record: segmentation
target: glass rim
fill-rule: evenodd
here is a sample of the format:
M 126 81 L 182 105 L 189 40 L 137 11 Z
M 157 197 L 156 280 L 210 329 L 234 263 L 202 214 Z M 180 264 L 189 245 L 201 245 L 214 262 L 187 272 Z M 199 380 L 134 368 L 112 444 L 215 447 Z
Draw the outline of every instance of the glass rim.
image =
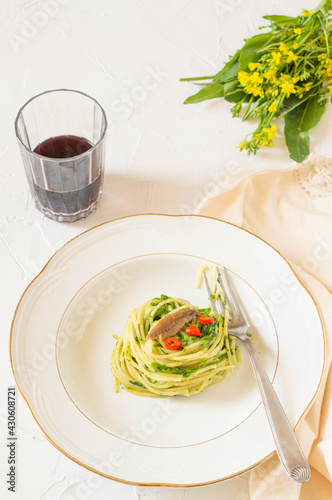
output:
M 105 111 L 96 99 L 89 95 L 84 92 L 78 90 L 63 88 L 58 89 L 53 89 L 44 91 L 32 97 L 25 102 L 19 109 L 16 117 L 14 122 L 15 132 L 16 137 L 20 144 L 28 153 L 33 155 L 39 158 L 46 159 L 49 161 L 65 163 L 92 153 L 100 144 L 104 140 L 106 133 L 108 125 L 107 119 Z M 95 102 L 100 109 L 102 113 L 104 120 L 104 128 L 98 141 L 93 146 L 83 153 L 79 154 L 72 157 L 64 158 L 52 158 L 41 155 L 35 152 L 24 144 L 20 136 L 18 129 L 18 121 L 24 110 L 32 101 L 43 95 L 54 92 L 72 92 L 86 97 Z

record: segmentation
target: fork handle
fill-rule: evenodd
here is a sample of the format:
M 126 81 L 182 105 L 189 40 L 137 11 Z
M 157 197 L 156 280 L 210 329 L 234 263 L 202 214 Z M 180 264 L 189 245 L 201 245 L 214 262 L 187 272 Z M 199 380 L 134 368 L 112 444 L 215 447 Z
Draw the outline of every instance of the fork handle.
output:
M 271 383 L 254 347 L 251 341 L 247 338 L 241 338 L 248 353 L 261 394 L 263 402 L 276 447 L 276 450 L 280 460 L 290 478 L 299 483 L 303 483 L 309 480 L 310 476 L 310 468 L 292 428 Z

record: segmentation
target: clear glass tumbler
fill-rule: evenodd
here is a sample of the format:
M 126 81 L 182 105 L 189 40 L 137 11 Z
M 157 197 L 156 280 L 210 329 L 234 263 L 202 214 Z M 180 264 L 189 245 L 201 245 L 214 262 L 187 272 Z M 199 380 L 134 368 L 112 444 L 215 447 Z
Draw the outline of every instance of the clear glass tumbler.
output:
M 26 102 L 19 111 L 15 121 L 15 130 L 33 198 L 38 209 L 52 220 L 72 222 L 86 217 L 96 210 L 101 197 L 103 180 L 105 151 L 105 137 L 107 126 L 106 113 L 95 99 L 81 92 L 67 89 L 45 91 Z

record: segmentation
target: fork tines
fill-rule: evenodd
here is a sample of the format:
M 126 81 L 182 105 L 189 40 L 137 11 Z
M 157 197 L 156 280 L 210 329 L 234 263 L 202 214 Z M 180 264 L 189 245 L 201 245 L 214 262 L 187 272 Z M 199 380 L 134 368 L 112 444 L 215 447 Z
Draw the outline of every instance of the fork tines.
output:
M 248 323 L 247 316 L 245 310 L 241 306 L 238 298 L 229 278 L 229 274 L 227 269 L 222 266 L 217 266 L 218 281 L 223 291 L 225 297 L 225 301 L 228 309 L 232 317 L 236 316 L 239 321 Z
M 215 314 L 224 316 L 224 306 L 221 299 L 219 295 L 215 296 L 215 300 L 212 296 L 211 288 L 207 277 L 205 271 L 203 273 L 207 291 L 212 309 Z M 222 287 L 221 283 L 220 286 Z

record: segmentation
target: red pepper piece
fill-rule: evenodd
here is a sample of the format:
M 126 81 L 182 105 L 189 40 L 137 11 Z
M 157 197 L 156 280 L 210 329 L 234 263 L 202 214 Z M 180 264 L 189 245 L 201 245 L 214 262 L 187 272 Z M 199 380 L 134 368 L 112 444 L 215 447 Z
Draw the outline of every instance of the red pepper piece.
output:
M 201 337 L 201 333 L 197 326 L 196 325 L 192 325 L 186 328 L 186 333 L 189 335 L 197 337 Z
M 198 323 L 205 324 L 213 324 L 214 322 L 214 318 L 212 317 L 206 317 L 202 315 L 200 315 L 198 321 L 200 322 Z
M 173 337 L 170 337 L 165 340 L 165 347 L 168 349 L 173 350 L 177 350 L 181 348 L 182 346 L 181 341 Z

